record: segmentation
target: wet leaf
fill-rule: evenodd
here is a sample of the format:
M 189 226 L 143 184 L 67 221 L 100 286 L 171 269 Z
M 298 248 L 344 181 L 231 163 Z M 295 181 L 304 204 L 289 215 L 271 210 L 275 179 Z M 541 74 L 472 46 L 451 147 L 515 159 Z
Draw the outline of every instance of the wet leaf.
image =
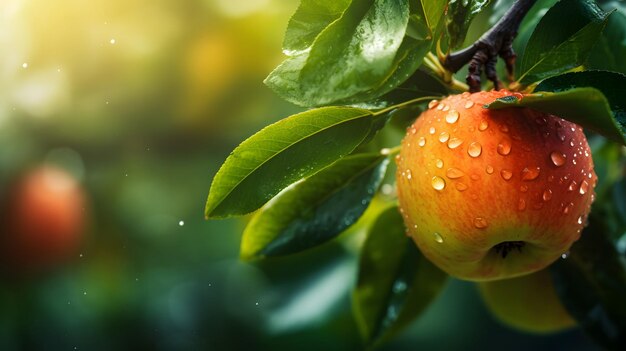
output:
M 597 42 L 608 19 L 609 14 L 605 14 L 592 0 L 561 0 L 553 6 L 539 22 L 528 41 L 519 67 L 520 73 L 518 80 L 521 84 L 527 85 L 555 75 L 569 71 L 585 63 L 593 47 Z
M 273 256 L 295 253 L 321 244 L 337 236 L 358 220 L 369 205 L 371 200 L 382 181 L 389 162 L 387 156 L 379 154 L 359 154 L 345 157 L 317 173 L 287 188 L 254 215 L 244 231 L 241 249 L 241 256 L 246 259 L 258 256 Z
M 305 50 L 310 47 L 320 32 L 334 21 L 340 17 L 350 3 L 350 0 L 301 0 L 299 7 L 289 21 L 283 44 L 283 51 L 290 56 L 298 52 Z
M 625 106 L 620 96 L 626 91 L 626 77 L 618 73 L 601 71 L 584 71 L 586 72 L 568 73 L 548 79 L 537 86 L 535 93 L 526 95 L 520 100 L 514 96 L 502 97 L 484 107 L 495 109 L 511 107 L 528 107 L 548 113 L 552 113 L 596 132 L 612 140 L 626 145 L 626 137 L 624 125 L 626 121 Z
M 341 107 L 327 107 L 308 111 L 294 115 L 268 126 L 243 142 L 231 153 L 213 179 L 205 211 L 206 218 L 218 218 L 246 214 L 257 209 L 283 189 L 298 180 L 311 175 L 342 157 L 350 153 L 370 135 L 374 115 L 367 110 Z
M 373 346 L 380 344 L 404 328 L 420 315 L 441 290 L 448 276 L 437 268 L 421 254 L 412 240 L 406 237 L 404 223 L 397 207 L 391 206 L 382 211 L 368 230 L 366 240 L 361 252 L 358 281 L 353 294 L 353 310 L 361 332 L 367 344 Z

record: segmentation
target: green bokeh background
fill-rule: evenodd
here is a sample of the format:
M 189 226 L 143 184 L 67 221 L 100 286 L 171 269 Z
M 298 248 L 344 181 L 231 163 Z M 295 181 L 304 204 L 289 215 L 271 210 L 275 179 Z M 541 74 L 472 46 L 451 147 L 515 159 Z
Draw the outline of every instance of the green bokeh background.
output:
M 26 170 L 47 163 L 59 164 L 79 179 L 88 196 L 89 221 L 82 246 L 70 262 L 45 274 L 18 282 L 0 281 L 0 349 L 91 350 L 133 349 L 170 350 L 344 350 L 362 349 L 350 309 L 350 290 L 354 282 L 358 247 L 363 235 L 357 231 L 304 254 L 257 263 L 240 262 L 238 258 L 239 244 L 246 218 L 215 221 L 203 220 L 203 207 L 212 177 L 229 152 L 242 140 L 267 124 L 301 110 L 281 100 L 262 84 L 263 78 L 283 59 L 280 50 L 283 31 L 298 2 L 294 0 L 129 0 L 55 1 L 9 0 L 0 2 L 0 152 L 0 194 L 7 192 L 12 180 Z M 490 317 L 472 284 L 453 280 L 418 321 L 383 350 L 444 349 L 459 350 L 596 349 L 578 329 L 545 337 L 519 333 L 498 324 Z

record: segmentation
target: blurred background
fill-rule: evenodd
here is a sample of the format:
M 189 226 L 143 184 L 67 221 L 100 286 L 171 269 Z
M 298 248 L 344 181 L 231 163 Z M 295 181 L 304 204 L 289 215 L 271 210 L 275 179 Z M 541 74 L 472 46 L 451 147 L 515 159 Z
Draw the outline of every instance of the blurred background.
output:
M 125 350 L 357 350 L 362 348 L 350 310 L 350 290 L 354 282 L 359 231 L 301 255 L 252 263 L 238 260 L 239 240 L 247 218 L 205 222 L 203 209 L 211 179 L 227 155 L 239 142 L 267 124 L 301 110 L 279 99 L 261 81 L 282 59 L 281 40 L 289 18 L 299 3 L 294 0 L 89 0 L 0 0 L 0 175 L 2 266 L 0 281 L 0 350 Z M 579 330 L 548 336 L 535 336 L 519 333 L 496 323 L 489 315 L 472 284 L 451 280 L 444 292 L 417 322 L 383 349 L 388 350 L 439 349 L 570 349 L 595 349 Z

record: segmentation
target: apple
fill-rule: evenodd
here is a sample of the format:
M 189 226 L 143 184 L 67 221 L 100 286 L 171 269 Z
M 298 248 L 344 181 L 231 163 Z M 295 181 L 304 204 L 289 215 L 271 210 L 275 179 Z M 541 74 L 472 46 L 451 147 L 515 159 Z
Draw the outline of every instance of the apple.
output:
M 486 282 L 479 282 L 477 285 L 487 307 L 496 318 L 505 324 L 521 331 L 536 333 L 552 333 L 564 330 L 575 326 L 576 322 L 569 314 L 561 303 L 554 288 L 549 270 L 545 269 L 538 272 L 515 278 Z
M 66 261 L 77 254 L 84 231 L 85 196 L 81 187 L 74 177 L 62 169 L 50 166 L 42 166 L 27 173 L 9 189 L 0 214 L 0 252 L 4 273 L 12 274 L 46 270 Z
M 515 277 L 541 270 L 565 253 L 579 237 L 591 206 L 596 180 L 590 149 L 582 129 L 577 125 L 555 116 L 527 108 L 513 108 L 492 111 L 482 106 L 498 98 L 514 94 L 523 99 L 522 94 L 502 90 L 450 96 L 440 101 L 431 101 L 427 109 L 408 130 L 396 159 L 397 167 L 396 179 L 400 208 L 409 234 L 425 256 L 444 271 L 457 278 L 475 281 L 484 281 Z

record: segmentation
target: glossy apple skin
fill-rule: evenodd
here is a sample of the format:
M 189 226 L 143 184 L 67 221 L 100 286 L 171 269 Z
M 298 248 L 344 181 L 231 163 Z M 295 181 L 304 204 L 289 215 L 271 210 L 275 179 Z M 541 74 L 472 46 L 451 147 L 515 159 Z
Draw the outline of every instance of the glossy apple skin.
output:
M 549 271 L 545 268 L 544 270 L 520 277 L 488 282 L 481 282 L 477 284 L 481 295 L 487 307 L 496 318 L 505 324 L 521 331 L 536 333 L 555 333 L 573 327 L 577 324 L 561 303 L 555 290 Z
M 482 281 L 515 277 L 543 269 L 562 255 L 579 237 L 591 206 L 596 179 L 590 150 L 585 135 L 579 126 L 557 117 L 526 108 L 511 108 L 500 110 L 489 110 L 482 107 L 498 98 L 514 94 L 521 99 L 522 94 L 505 91 L 492 91 L 451 96 L 441 101 L 433 101 L 408 130 L 396 162 L 398 167 L 396 175 L 399 203 L 408 232 L 425 256 L 447 273 L 460 279 Z M 505 245 L 523 243 L 523 248 L 506 250 L 504 258 L 501 242 Z
M 82 240 L 85 221 L 85 195 L 77 181 L 68 173 L 63 170 L 49 166 L 43 166 L 27 173 L 9 189 L 2 207 L 0 230 L 0 250 L 4 274 L 17 275 L 46 271 L 76 256 Z

